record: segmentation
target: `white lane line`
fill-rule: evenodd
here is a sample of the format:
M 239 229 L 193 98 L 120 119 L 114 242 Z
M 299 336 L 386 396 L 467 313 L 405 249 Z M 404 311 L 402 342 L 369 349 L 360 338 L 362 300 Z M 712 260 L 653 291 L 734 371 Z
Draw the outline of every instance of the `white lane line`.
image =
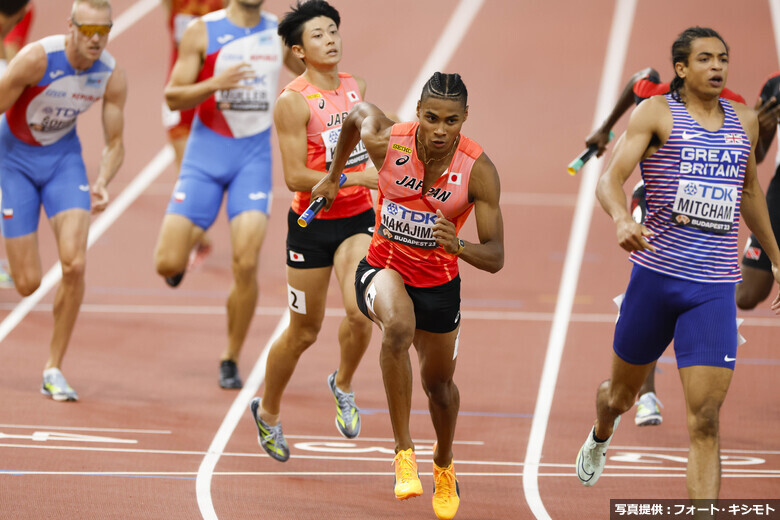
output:
M 72 431 L 108 432 L 117 433 L 129 433 L 152 434 L 172 434 L 170 430 L 129 429 L 107 428 L 75 427 L 45 426 L 47 425 L 29 425 L 7 424 L 0 424 L 0 428 L 34 429 L 49 431 L 59 430 Z
M 772 21 L 773 30 L 775 38 L 776 51 L 779 61 L 780 59 L 780 0 L 769 0 L 769 4 Z
M 200 466 L 196 483 L 196 493 L 199 509 L 204 520 L 218 520 L 211 496 L 211 483 L 213 472 L 222 450 L 227 443 L 241 415 L 246 412 L 249 403 L 263 381 L 268 350 L 275 339 L 286 328 L 286 323 L 280 322 L 253 370 L 258 376 L 251 384 L 247 383 L 237 397 L 219 429 L 209 449 L 209 453 Z M 401 120 L 412 120 L 415 116 L 416 101 L 424 83 L 432 73 L 446 66 L 482 5 L 483 0 L 460 0 L 458 5 L 443 32 L 408 92 L 398 112 Z M 286 312 L 282 320 L 290 320 Z
M 445 28 L 411 86 L 398 111 L 398 115 L 402 121 L 409 121 L 415 119 L 416 106 L 423 86 L 434 72 L 439 71 L 447 65 L 459 46 L 460 42 L 483 4 L 483 0 L 461 0 L 452 15 Z
M 148 185 L 156 179 L 173 160 L 174 154 L 171 146 L 165 146 L 122 192 L 90 226 L 87 248 L 88 250 L 143 191 Z M 61 279 L 62 274 L 59 260 L 44 276 L 38 289 L 31 295 L 21 300 L 0 324 L 0 343 L 4 340 L 7 336 L 36 305 Z
M 211 496 L 211 482 L 215 467 L 224 449 L 241 417 L 248 413 L 248 405 L 262 383 L 264 379 L 266 364 L 271 345 L 286 328 L 289 323 L 289 312 L 285 312 L 268 341 L 238 396 L 237 396 L 219 428 L 209 447 L 206 455 L 201 462 L 196 479 L 196 494 L 198 506 L 204 519 L 217 519 Z
M 591 160 L 584 169 L 570 235 L 564 267 L 541 379 L 525 459 L 526 470 L 523 476 L 523 488 L 529 507 L 538 520 L 551 520 L 540 496 L 537 475 L 567 332 L 595 199 L 595 189 L 601 164 L 599 160 Z M 610 108 L 618 96 L 618 91 L 636 6 L 636 0 L 616 0 L 616 6 L 609 37 L 593 126 L 597 127 L 608 114 Z
M 113 26 L 109 35 L 109 42 L 112 41 L 150 12 L 160 5 L 160 0 L 138 0 L 126 10 L 121 13 L 113 22 Z

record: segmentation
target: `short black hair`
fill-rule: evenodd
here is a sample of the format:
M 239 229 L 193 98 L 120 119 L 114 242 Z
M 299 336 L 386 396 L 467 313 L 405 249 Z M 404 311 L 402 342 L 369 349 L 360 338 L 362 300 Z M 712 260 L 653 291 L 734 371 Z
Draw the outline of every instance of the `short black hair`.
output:
M 295 45 L 302 45 L 302 40 L 303 28 L 306 22 L 312 19 L 320 16 L 324 16 L 333 20 L 338 28 L 340 24 L 340 16 L 337 10 L 324 0 L 299 0 L 295 6 L 290 6 L 290 11 L 285 13 L 278 26 L 278 33 L 286 46 L 291 47 Z
M 672 58 L 673 68 L 676 63 L 681 62 L 688 66 L 688 61 L 691 51 L 691 47 L 694 40 L 701 38 L 718 38 L 723 44 L 728 55 L 729 48 L 725 41 L 714 29 L 696 26 L 697 27 L 691 27 L 682 32 L 674 42 L 672 46 Z M 670 84 L 670 92 L 676 101 L 680 101 L 679 90 L 684 84 L 684 79 L 677 76 L 675 68 L 675 76 Z
M 421 94 L 421 101 L 431 97 L 449 100 L 461 101 L 465 108 L 467 105 L 467 97 L 468 95 L 466 87 L 462 80 L 460 75 L 456 73 L 450 74 L 435 72 L 431 78 L 424 84 Z
M 0 3 L 0 13 L 9 16 L 17 13 L 26 6 L 29 2 L 29 0 L 2 0 Z

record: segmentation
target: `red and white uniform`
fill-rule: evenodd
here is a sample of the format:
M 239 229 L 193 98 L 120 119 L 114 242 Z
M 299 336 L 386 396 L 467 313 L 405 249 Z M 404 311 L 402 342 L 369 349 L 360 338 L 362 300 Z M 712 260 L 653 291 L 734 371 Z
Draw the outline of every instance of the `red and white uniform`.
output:
M 340 84 L 336 90 L 321 90 L 311 84 L 301 75 L 286 86 L 285 90 L 299 92 L 308 104 L 310 111 L 310 118 L 307 127 L 307 168 L 324 172 L 328 171 L 343 123 L 352 107 L 362 100 L 357 82 L 351 75 L 339 72 Z M 365 212 L 372 208 L 371 190 L 363 186 L 350 186 L 339 190 L 337 197 L 329 210 L 319 212 L 316 217 L 324 219 L 346 218 Z M 369 156 L 361 140 L 351 154 L 346 162 L 345 172 L 364 171 Z M 296 192 L 290 208 L 299 215 L 310 205 L 310 192 Z
M 458 257 L 443 250 L 434 239 L 432 229 L 436 219 L 436 209 L 441 210 L 445 217 L 455 224 L 456 232 L 460 230 L 473 207 L 473 203 L 469 201 L 468 189 L 470 176 L 474 163 L 482 153 L 482 148 L 475 142 L 461 134 L 459 142 L 448 169 L 436 180 L 426 193 L 422 193 L 424 178 L 424 164 L 417 158 L 416 135 L 419 123 L 401 123 L 393 126 L 385 160 L 379 172 L 379 178 L 376 227 L 367 255 L 367 262 L 375 267 L 393 269 L 401 274 L 405 284 L 416 287 L 432 287 L 446 284 L 458 275 Z

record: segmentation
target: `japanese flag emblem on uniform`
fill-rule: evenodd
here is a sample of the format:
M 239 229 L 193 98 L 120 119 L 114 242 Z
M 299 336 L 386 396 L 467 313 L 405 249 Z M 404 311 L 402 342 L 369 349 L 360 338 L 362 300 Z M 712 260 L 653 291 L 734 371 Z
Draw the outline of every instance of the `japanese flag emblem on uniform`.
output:
M 302 262 L 304 261 L 304 257 L 305 256 L 300 253 L 293 251 L 289 251 L 289 256 L 291 261 L 296 262 Z
M 354 91 L 348 91 L 347 94 L 347 96 L 350 101 L 355 102 L 359 101 L 359 97 L 357 93 Z
M 461 185 L 462 175 L 461 173 L 454 172 L 450 172 L 448 181 L 450 184 Z

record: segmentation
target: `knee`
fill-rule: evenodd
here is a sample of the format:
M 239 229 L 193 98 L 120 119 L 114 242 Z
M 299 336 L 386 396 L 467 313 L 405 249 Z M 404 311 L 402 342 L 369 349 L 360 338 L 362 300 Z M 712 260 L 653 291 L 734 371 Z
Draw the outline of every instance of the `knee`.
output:
M 407 352 L 413 340 L 415 327 L 415 323 L 409 323 L 405 320 L 397 319 L 390 319 L 383 323 L 383 327 L 382 348 L 383 352 L 395 355 Z
M 73 283 L 78 282 L 84 279 L 86 262 L 84 256 L 80 255 L 74 256 L 76 257 L 65 259 L 61 259 L 61 265 L 63 280 L 66 283 Z
M 161 248 L 158 248 L 155 253 L 155 267 L 158 274 L 165 277 L 173 276 L 181 272 L 185 266 L 172 253 Z
M 256 279 L 256 275 L 258 266 L 258 259 L 257 255 L 247 254 L 233 255 L 232 267 L 234 278 L 237 283 L 249 283 Z
M 32 294 L 37 290 L 41 282 L 41 276 L 27 276 L 23 274 L 19 274 L 13 273 L 14 286 L 19 294 L 24 297 L 30 296 Z
M 744 282 L 737 285 L 735 295 L 736 306 L 742 310 L 753 310 L 765 297 L 760 297 L 756 290 L 748 288 Z
M 691 439 L 709 439 L 717 437 L 719 428 L 719 407 L 713 404 L 704 406 L 694 412 L 689 412 L 688 419 L 688 427 Z
M 371 333 L 372 322 L 356 307 L 346 309 L 346 322 L 352 332 L 356 335 L 363 335 Z
M 606 406 L 613 414 L 618 415 L 622 414 L 629 410 L 634 405 L 635 397 L 634 392 L 629 392 L 626 388 L 621 389 L 611 384 L 611 380 L 607 380 L 600 385 L 598 391 L 600 396 L 602 395 L 606 397 L 605 402 Z
M 288 329 L 286 345 L 287 347 L 296 357 L 301 355 L 306 350 L 316 341 L 321 326 L 305 326 L 303 327 L 297 327 L 294 329 Z

